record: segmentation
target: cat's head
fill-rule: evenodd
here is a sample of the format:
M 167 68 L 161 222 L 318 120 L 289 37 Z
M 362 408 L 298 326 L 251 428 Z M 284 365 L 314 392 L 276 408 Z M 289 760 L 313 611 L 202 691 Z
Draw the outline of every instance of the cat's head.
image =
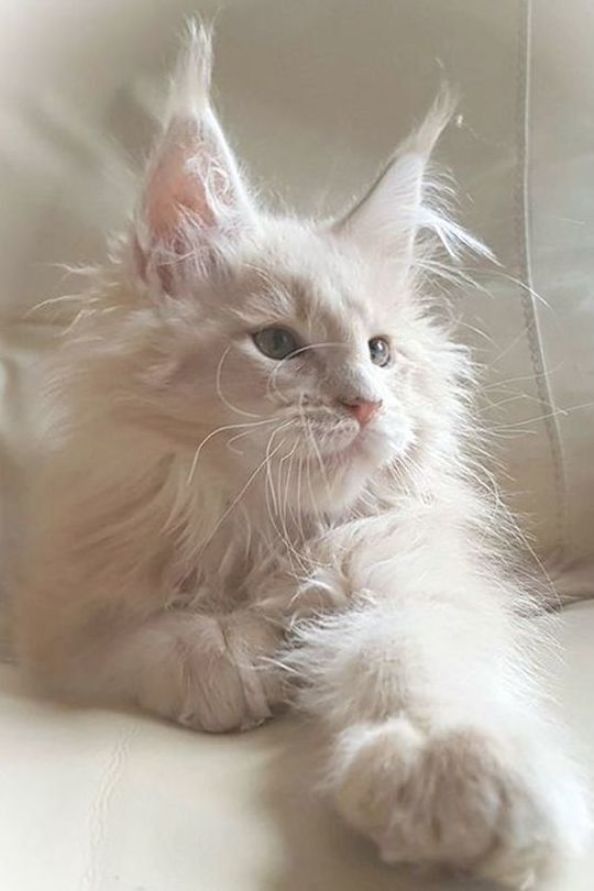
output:
M 421 127 L 404 143 L 367 195 L 340 220 L 315 222 L 269 215 L 250 193 L 209 103 L 210 43 L 205 31 L 198 30 L 180 67 L 163 136 L 151 160 L 131 242 L 135 286 L 145 304 L 154 308 L 154 360 L 142 378 L 152 403 L 188 433 L 200 466 L 213 462 L 240 481 L 253 476 L 252 487 L 272 487 L 274 497 L 285 498 L 305 510 L 315 505 L 325 510 L 352 502 L 380 467 L 407 467 L 425 451 L 446 454 L 452 447 L 459 404 L 457 382 L 463 359 L 434 321 L 418 289 L 427 266 L 426 234 L 440 238 L 450 252 L 474 241 L 435 208 L 434 182 L 426 175 L 431 151 L 451 112 L 451 102 L 442 94 Z

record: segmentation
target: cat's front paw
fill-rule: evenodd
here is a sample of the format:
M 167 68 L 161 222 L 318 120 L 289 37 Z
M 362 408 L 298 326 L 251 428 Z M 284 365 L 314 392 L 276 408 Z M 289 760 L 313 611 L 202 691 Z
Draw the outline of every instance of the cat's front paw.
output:
M 403 716 L 380 724 L 355 727 L 341 739 L 334 782 L 336 806 L 346 820 L 376 843 L 384 860 L 389 863 L 411 863 L 438 866 L 491 879 L 513 888 L 526 889 L 553 875 L 563 861 L 582 845 L 590 828 L 588 808 L 580 785 L 562 759 L 538 751 L 539 740 L 534 741 L 535 758 L 476 729 L 461 729 L 428 736 Z
M 160 634 L 167 633 L 169 637 L 168 657 L 157 676 L 153 673 L 143 686 L 139 704 L 145 708 L 193 729 L 214 732 L 251 729 L 267 720 L 283 699 L 285 677 L 273 658 L 281 643 L 281 633 L 277 627 L 246 609 L 225 615 L 215 616 L 186 613 L 171 614 L 160 628 Z

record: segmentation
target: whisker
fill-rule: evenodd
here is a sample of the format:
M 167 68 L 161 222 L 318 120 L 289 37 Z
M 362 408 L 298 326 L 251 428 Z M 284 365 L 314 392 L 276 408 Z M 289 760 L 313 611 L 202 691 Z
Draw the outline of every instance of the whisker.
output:
M 228 408 L 237 413 L 249 417 L 261 417 L 259 414 L 243 410 L 235 406 L 227 400 L 222 392 L 221 381 L 222 369 L 224 361 L 228 355 L 233 345 L 234 344 L 229 344 L 224 351 L 217 366 L 216 377 L 216 388 L 217 394 L 221 400 Z
M 294 557 L 299 565 L 301 564 L 301 557 L 290 540 L 286 524 L 283 529 L 282 515 L 279 508 L 280 504 L 279 498 L 274 490 L 270 464 L 267 464 L 267 478 L 266 501 L 270 521 L 281 541 L 286 547 L 289 558 Z M 282 465 L 288 456 L 284 456 L 279 464 L 279 475 L 282 471 Z M 268 498 L 269 493 L 273 503 L 274 515 L 271 510 Z M 278 516 L 281 528 L 278 527 L 274 514 Z M 296 449 L 296 445 L 290 454 L 292 455 Z
M 210 544 L 216 533 L 247 491 L 250 486 L 258 474 L 282 447 L 283 443 L 282 441 L 271 454 L 268 453 L 268 448 L 264 459 L 249 476 L 247 481 L 238 494 L 222 514 L 208 538 L 202 545 L 201 549 L 202 553 L 206 547 Z M 289 425 L 283 425 L 271 434 L 271 439 L 282 429 Z
M 278 388 L 276 381 L 278 373 L 284 368 L 284 364 L 290 361 L 299 355 L 310 350 L 328 347 L 348 348 L 347 344 L 339 342 L 320 342 L 305 345 L 296 350 L 288 356 L 280 360 L 276 363 L 268 377 L 267 388 L 267 395 L 271 394 L 269 389 L 273 388 L 275 393 L 284 404 L 288 404 L 289 400 L 285 398 Z
M 542 415 L 506 425 L 496 425 L 488 430 L 490 432 L 495 431 L 520 430 L 526 425 L 534 424 L 544 420 L 556 417 L 567 417 L 576 411 L 585 409 L 594 406 L 594 400 L 589 402 L 565 408 L 557 408 L 552 411 Z
M 267 423 L 272 423 L 279 419 L 275 418 L 272 418 L 268 421 L 255 422 L 252 424 L 245 424 L 251 428 L 238 434 L 227 441 L 226 446 L 229 449 L 239 455 L 244 455 L 241 451 L 232 447 L 232 444 L 245 437 L 250 436 L 253 431 L 253 427 L 258 427 Z M 241 424 L 236 426 L 242 426 Z
M 197 447 L 192 462 L 186 483 L 186 485 L 190 485 L 195 473 L 201 452 L 205 445 L 216 435 L 225 431 L 246 427 L 257 427 L 272 423 L 277 419 L 271 418 L 255 422 L 251 422 L 239 424 L 224 425 L 207 434 Z
M 326 469 L 317 443 L 309 422 L 307 425 L 309 438 L 313 448 L 320 468 L 320 472 L 325 486 L 327 495 L 329 500 L 331 499 L 332 495 Z
M 508 384 L 541 378 L 548 378 L 562 368 L 566 364 L 564 359 L 551 369 L 545 369 L 541 372 L 536 372 L 531 374 L 505 379 L 502 381 L 494 381 L 493 383 L 484 385 L 480 388 L 482 392 L 500 388 Z

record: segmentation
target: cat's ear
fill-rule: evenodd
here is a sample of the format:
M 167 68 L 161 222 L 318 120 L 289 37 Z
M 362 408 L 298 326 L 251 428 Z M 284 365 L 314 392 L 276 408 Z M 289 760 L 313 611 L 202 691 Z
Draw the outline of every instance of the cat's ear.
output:
M 405 273 L 414 261 L 415 245 L 422 230 L 432 230 L 452 256 L 457 256 L 460 248 L 465 246 L 475 248 L 479 244 L 450 218 L 445 210 L 447 191 L 432 174 L 430 158 L 439 137 L 452 116 L 455 106 L 455 100 L 450 90 L 443 87 L 421 126 L 400 145 L 389 163 L 365 195 L 343 217 L 333 224 L 333 231 L 340 236 L 351 240 L 364 250 L 368 250 L 392 262 Z
M 174 292 L 190 270 L 198 274 L 207 270 L 227 245 L 231 245 L 246 228 L 255 225 L 256 212 L 234 157 L 210 104 L 209 95 L 212 59 L 211 35 L 204 27 L 191 24 L 188 45 L 178 65 L 172 84 L 163 133 L 148 165 L 144 189 L 134 222 L 133 255 L 137 273 L 148 282 L 155 283 L 168 292 Z

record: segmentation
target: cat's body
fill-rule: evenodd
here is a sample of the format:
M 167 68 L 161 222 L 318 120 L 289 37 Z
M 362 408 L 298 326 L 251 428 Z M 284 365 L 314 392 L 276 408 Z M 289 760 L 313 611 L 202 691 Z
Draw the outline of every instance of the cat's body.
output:
M 344 817 L 376 841 L 386 860 L 441 863 L 526 887 L 582 842 L 589 822 L 583 794 L 544 706 L 532 660 L 531 592 L 523 588 L 499 542 L 506 523 L 476 484 L 467 444 L 474 434 L 469 403 L 472 369 L 465 351 L 454 345 L 423 292 L 423 273 L 432 266 L 424 232 L 452 249 L 473 240 L 436 209 L 426 171 L 430 152 L 449 114 L 442 99 L 364 201 L 341 222 L 321 224 L 274 218 L 259 211 L 248 194 L 207 102 L 208 48 L 200 33 L 180 76 L 163 142 L 150 166 L 145 194 L 132 234 L 89 293 L 48 369 L 47 459 L 32 484 L 31 525 L 16 606 L 20 654 L 30 674 L 54 691 L 97 701 L 131 702 L 200 730 L 247 728 L 269 717 L 297 686 L 302 705 L 318 717 L 328 736 L 328 786 Z

